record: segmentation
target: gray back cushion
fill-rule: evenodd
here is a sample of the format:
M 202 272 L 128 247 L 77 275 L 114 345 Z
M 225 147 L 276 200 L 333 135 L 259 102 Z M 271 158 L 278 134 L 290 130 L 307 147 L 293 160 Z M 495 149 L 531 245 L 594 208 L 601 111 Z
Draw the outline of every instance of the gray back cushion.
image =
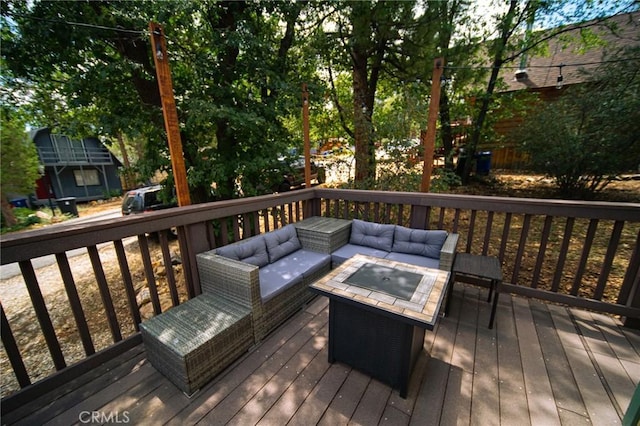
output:
M 354 219 L 352 222 L 351 234 L 349 243 L 353 244 L 375 248 L 386 251 L 391 251 L 393 243 L 395 225 L 384 224 L 380 224 Z
M 420 255 L 436 259 L 440 259 L 440 251 L 447 237 L 447 232 L 442 230 L 420 230 L 397 226 L 395 230 L 393 249 L 394 252 Z
M 265 240 L 263 236 L 258 236 L 248 240 L 234 244 L 229 245 L 216 249 L 216 254 L 232 259 L 241 261 L 260 267 L 267 265 L 269 261 Z
M 301 244 L 297 236 L 296 228 L 290 224 L 278 230 L 270 232 L 264 235 L 270 262 L 272 263 L 285 256 L 300 249 L 301 249 Z

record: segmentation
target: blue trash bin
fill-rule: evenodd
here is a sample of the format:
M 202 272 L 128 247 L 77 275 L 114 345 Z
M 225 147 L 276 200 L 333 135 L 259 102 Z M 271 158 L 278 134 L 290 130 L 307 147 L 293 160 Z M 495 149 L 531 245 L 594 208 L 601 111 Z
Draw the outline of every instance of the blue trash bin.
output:
M 479 175 L 488 175 L 490 171 L 491 167 L 491 163 L 492 151 L 483 151 L 485 152 L 480 152 L 474 155 L 474 157 L 476 160 L 476 173 Z
M 14 207 L 19 208 L 27 208 L 28 206 L 27 199 L 25 198 L 16 198 L 10 200 L 10 204 Z

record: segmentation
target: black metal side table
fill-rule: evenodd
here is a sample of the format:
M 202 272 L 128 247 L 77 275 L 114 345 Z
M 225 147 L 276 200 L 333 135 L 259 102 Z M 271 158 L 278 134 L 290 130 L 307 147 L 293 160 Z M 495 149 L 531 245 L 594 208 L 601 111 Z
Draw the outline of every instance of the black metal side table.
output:
M 503 277 L 500 263 L 497 257 L 493 256 L 485 256 L 466 253 L 457 253 L 452 267 L 451 284 L 449 287 L 449 296 L 447 300 L 445 312 L 448 312 L 451 292 L 455 281 L 458 275 L 478 278 L 490 281 L 488 301 L 489 303 L 493 295 L 493 301 L 490 319 L 488 327 L 492 329 L 496 311 L 499 292 Z

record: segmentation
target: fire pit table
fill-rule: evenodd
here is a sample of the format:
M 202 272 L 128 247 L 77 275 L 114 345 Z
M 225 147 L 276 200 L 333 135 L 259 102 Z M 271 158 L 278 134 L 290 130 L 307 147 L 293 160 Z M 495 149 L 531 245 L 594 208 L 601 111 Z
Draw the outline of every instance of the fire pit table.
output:
M 445 295 L 450 273 L 445 271 L 412 265 L 368 256 L 356 255 L 310 286 L 311 291 L 328 297 L 330 301 L 329 310 L 329 362 L 342 362 L 398 389 L 402 398 L 406 398 L 410 376 L 418 356 L 423 347 L 425 330 L 433 330 Z

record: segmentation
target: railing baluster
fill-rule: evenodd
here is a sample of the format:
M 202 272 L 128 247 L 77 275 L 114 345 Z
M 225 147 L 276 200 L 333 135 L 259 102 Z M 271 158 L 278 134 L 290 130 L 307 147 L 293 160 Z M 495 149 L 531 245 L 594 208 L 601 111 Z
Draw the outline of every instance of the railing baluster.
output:
M 398 206 L 398 210 L 397 225 L 403 226 L 404 212 L 404 204 L 399 204 Z
M 172 302 L 172 306 L 178 306 L 180 303 L 176 283 L 172 262 L 171 255 L 169 249 L 168 241 L 167 236 L 167 231 L 163 231 L 159 233 L 159 241 L 163 258 L 163 262 L 165 267 L 167 282 Z
M 475 223 L 477 211 L 472 209 L 470 218 L 468 231 L 467 238 L 466 253 L 471 253 L 471 249 L 473 242 L 473 238 L 475 227 Z
M 633 303 L 635 299 L 640 299 L 640 230 L 639 230 L 636 237 L 633 253 L 631 255 L 618 298 L 617 303 L 625 305 L 638 306 Z M 636 294 L 632 294 L 633 291 Z
M 453 233 L 458 233 L 458 228 L 461 211 L 459 208 L 456 208 L 455 210 L 453 226 Z
M 60 272 L 74 318 L 85 353 L 88 356 L 95 353 L 95 349 L 87 323 L 86 318 L 76 287 L 72 272 L 71 271 L 66 253 L 57 253 L 55 256 Z
M 505 219 L 504 223 L 501 243 L 498 257 L 501 264 L 504 262 L 504 257 L 506 252 L 506 248 L 510 231 L 511 222 L 512 218 L 512 214 L 513 213 L 509 212 L 505 215 Z
M 20 261 L 19 265 L 39 323 L 56 369 L 60 370 L 66 367 L 66 363 L 58 340 L 43 298 L 31 261 Z
M 126 254 L 122 240 L 117 240 L 113 242 L 114 244 L 115 250 L 119 265 L 124 286 L 130 313 L 133 320 L 135 330 L 139 332 L 139 325 L 141 322 L 141 316 L 137 305 L 136 296 L 129 266 L 127 261 Z
M 150 298 L 155 315 L 158 315 L 162 312 L 160 303 L 153 269 L 147 239 L 145 235 L 139 235 L 138 240 L 146 278 L 150 296 Z
M 444 229 L 444 222 L 446 210 L 445 207 L 440 207 L 440 210 L 438 222 L 438 228 L 436 229 Z
M 518 283 L 518 279 L 521 267 L 522 260 L 526 246 L 526 242 L 529 231 L 531 218 L 531 214 L 525 214 L 523 222 L 522 230 L 516 256 L 516 260 L 513 269 L 512 283 Z
M 234 241 L 240 241 L 241 237 L 240 233 L 240 229 L 239 218 L 242 216 L 234 216 L 230 219 L 232 220 L 233 231 Z
M 493 210 L 488 213 L 485 231 L 484 243 L 483 244 L 482 254 L 483 256 L 487 256 L 488 252 L 488 248 L 490 241 L 492 231 L 492 227 L 494 214 Z
M 105 312 L 114 343 L 122 340 L 120 328 L 115 311 L 109 288 L 98 253 L 97 247 L 95 245 L 87 247 L 87 248 L 94 273 Z
M 3 307 L 0 302 L 0 329 L 3 331 L 0 334 L 2 342 L 17 380 L 20 387 L 25 387 L 31 384 L 31 382 L 23 360 Z
M 582 277 L 583 277 L 587 262 L 591 249 L 593 241 L 596 231 L 598 223 L 598 219 L 591 219 L 588 228 L 587 233 L 583 247 L 582 253 L 577 272 L 576 273 L 573 285 L 570 292 L 571 295 L 575 296 L 577 295 L 582 282 Z
M 551 290 L 554 292 L 558 292 L 564 270 L 564 266 L 566 259 L 571 238 L 575 221 L 575 218 L 571 217 L 568 217 L 565 226 L 563 240 L 559 252 L 559 256 L 553 281 Z
M 537 258 L 536 263 L 533 274 L 531 286 L 533 288 L 537 288 L 540 276 L 541 270 L 546 252 L 548 241 L 552 223 L 553 218 L 550 216 L 546 216 L 541 237 L 540 245 Z
M 594 299 L 601 300 L 604 293 L 604 290 L 611 270 L 611 266 L 617 249 L 619 244 L 624 222 L 620 221 L 615 221 L 612 232 L 605 257 L 603 262 L 595 292 Z

